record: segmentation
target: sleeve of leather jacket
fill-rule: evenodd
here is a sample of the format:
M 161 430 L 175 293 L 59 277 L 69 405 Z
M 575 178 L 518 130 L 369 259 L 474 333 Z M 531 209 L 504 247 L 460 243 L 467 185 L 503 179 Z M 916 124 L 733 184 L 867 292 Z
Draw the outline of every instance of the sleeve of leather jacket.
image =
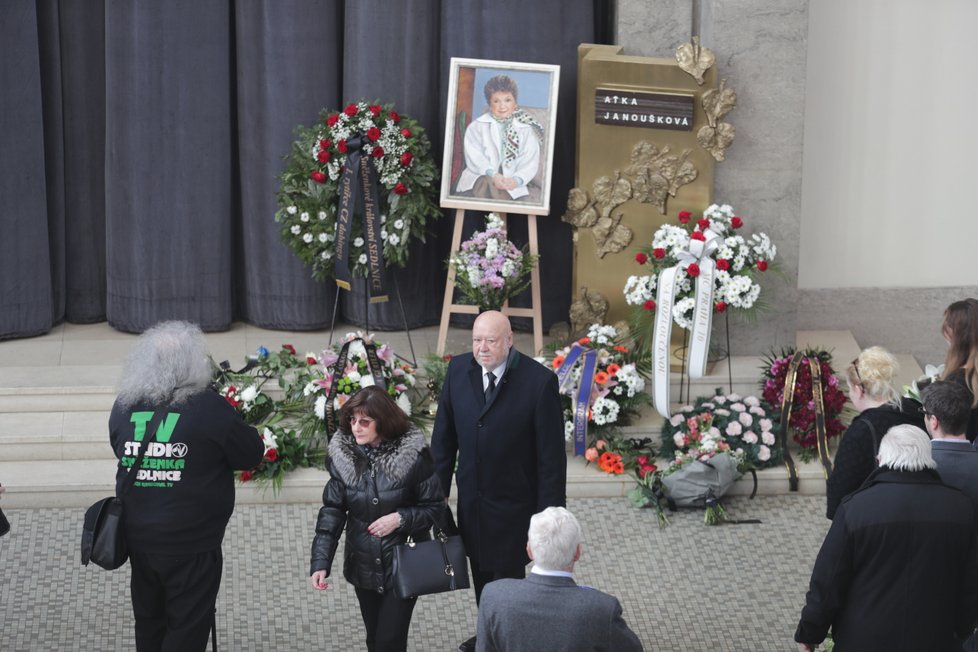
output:
M 324 490 L 323 497 L 323 507 L 320 508 L 316 525 L 316 531 L 312 545 L 311 554 L 310 575 L 319 570 L 326 570 L 329 577 L 332 563 L 347 516 L 346 488 L 343 482 L 333 473 Z
M 429 448 L 424 448 L 419 454 L 416 470 L 417 483 L 416 488 L 417 504 L 404 506 L 397 509 L 398 513 L 404 518 L 404 530 L 408 532 L 415 532 L 428 529 L 434 525 L 436 521 L 440 523 L 442 514 L 446 508 L 441 483 L 436 473 L 432 457 Z

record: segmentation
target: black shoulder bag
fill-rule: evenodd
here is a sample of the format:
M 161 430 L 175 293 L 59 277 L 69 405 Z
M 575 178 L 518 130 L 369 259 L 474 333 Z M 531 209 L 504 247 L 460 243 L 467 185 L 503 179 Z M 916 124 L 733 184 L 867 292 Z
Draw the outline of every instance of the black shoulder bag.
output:
M 116 495 L 101 499 L 88 508 L 85 514 L 81 544 L 81 563 L 86 566 L 90 561 L 107 570 L 114 570 L 122 566 L 129 558 L 124 523 L 124 512 L 122 498 L 132 487 L 149 443 L 155 439 L 157 428 L 162 417 L 167 412 L 164 405 L 156 410 L 145 431 L 143 441 L 138 456 L 126 475 Z

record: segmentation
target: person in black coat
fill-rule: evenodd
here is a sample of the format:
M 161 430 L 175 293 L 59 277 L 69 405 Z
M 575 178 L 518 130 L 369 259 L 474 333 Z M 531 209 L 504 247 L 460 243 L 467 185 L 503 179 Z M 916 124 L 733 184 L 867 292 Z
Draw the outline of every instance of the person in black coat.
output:
M 878 345 L 862 351 L 846 370 L 850 401 L 860 413 L 852 422 L 842 437 L 835 456 L 833 468 L 826 485 L 826 517 L 832 519 L 842 499 L 859 488 L 877 467 L 876 455 L 880 440 L 892 426 L 902 424 L 909 424 L 924 428 L 923 416 L 919 411 L 919 404 L 901 398 L 892 383 L 899 370 L 897 358 Z
M 131 489 L 124 495 L 125 525 L 131 570 L 131 591 L 137 651 L 182 650 L 189 652 L 203 650 L 214 622 L 214 611 L 223 569 L 222 540 L 235 503 L 234 470 L 252 469 L 261 462 L 265 448 L 256 429 L 246 424 L 226 399 L 210 389 L 212 370 L 203 333 L 195 324 L 171 320 L 154 326 L 139 337 L 124 365 L 119 392 L 109 418 L 109 441 L 118 459 L 117 488 L 130 472 L 137 474 Z M 146 431 L 155 413 L 164 411 L 153 434 Z M 147 448 L 138 469 L 133 468 L 141 447 Z
M 454 475 L 457 486 L 459 526 L 469 559 L 477 604 L 486 583 L 500 578 L 525 578 L 527 532 L 532 514 L 551 506 L 566 506 L 566 459 L 562 412 L 555 373 L 513 348 L 512 331 L 507 317 L 495 310 L 481 313 L 473 325 L 473 353 L 454 356 L 449 365 L 441 392 L 432 438 L 432 447 L 438 475 L 447 496 Z M 474 636 L 459 647 L 463 650 L 475 650 Z
M 968 390 L 971 401 L 971 409 L 966 430 L 967 439 L 973 443 L 978 442 L 978 299 L 969 298 L 949 304 L 945 312 L 942 327 L 942 333 L 949 345 L 945 366 L 941 379 L 957 383 L 963 386 Z
M 963 640 L 971 634 L 978 610 L 978 569 L 975 514 L 971 499 L 959 490 L 944 485 L 937 473 L 926 433 L 913 425 L 898 425 L 883 437 L 879 450 L 880 466 L 860 489 L 843 500 L 815 561 L 806 601 L 794 638 L 803 651 L 814 650 L 831 628 L 836 652 L 882 650 L 943 652 L 960 651 Z
M 404 543 L 410 535 L 415 541 L 430 540 L 429 530 L 445 510 L 444 497 L 424 435 L 410 424 L 405 414 L 383 389 L 371 385 L 357 392 L 340 410 L 340 426 L 328 445 L 328 469 L 330 477 L 323 494 L 323 506 L 319 511 L 311 553 L 310 582 L 317 591 L 331 588 L 328 579 L 341 532 L 346 528 L 343 572 L 345 579 L 354 586 L 366 630 L 366 646 L 369 651 L 396 652 L 406 650 L 409 629 L 416 598 L 400 599 L 393 590 L 392 571 L 394 546 Z

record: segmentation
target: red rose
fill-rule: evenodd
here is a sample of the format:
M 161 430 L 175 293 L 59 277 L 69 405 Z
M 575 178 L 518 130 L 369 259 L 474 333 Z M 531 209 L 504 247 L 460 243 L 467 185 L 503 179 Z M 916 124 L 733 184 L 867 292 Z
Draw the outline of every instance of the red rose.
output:
M 382 111 L 382 107 L 377 105 L 372 105 L 368 107 L 368 109 L 374 118 L 378 117 Z
M 384 153 L 384 151 L 382 147 L 377 146 L 373 148 L 372 153 L 371 153 L 374 158 L 379 158 L 383 157 Z
M 251 480 L 253 476 L 252 471 L 245 470 L 241 472 L 240 477 L 240 482 L 247 482 Z
M 356 104 L 350 104 L 345 107 L 344 112 L 346 115 L 352 117 L 356 115 L 358 111 Z
M 700 276 L 700 268 L 697 263 L 693 263 L 688 266 L 686 270 L 688 275 L 694 278 Z
M 730 269 L 730 264 L 729 260 L 725 259 L 717 259 L 716 265 L 719 270 L 725 271 Z
M 705 231 L 710 226 L 710 222 L 707 218 L 703 218 L 697 221 L 697 223 L 700 229 Z
M 345 140 L 342 140 L 337 143 L 337 148 L 339 152 L 344 154 L 347 153 L 347 144 Z
M 692 240 L 703 241 L 705 241 L 705 237 L 703 233 L 699 231 L 694 231 L 690 236 Z
M 402 154 L 400 158 L 400 164 L 405 167 L 409 166 L 413 159 L 413 154 L 408 151 Z
M 310 178 L 311 178 L 318 183 L 324 183 L 328 180 L 325 174 L 317 170 L 310 172 Z
M 287 351 L 292 355 L 296 355 L 296 350 L 293 345 L 289 344 L 283 344 L 283 349 Z
M 307 364 L 311 365 L 315 365 L 318 362 L 316 358 L 311 356 L 307 356 L 306 360 Z
M 376 141 L 381 137 L 381 132 L 379 128 L 375 127 L 371 127 L 367 132 L 367 138 L 372 141 Z
M 320 139 L 319 144 L 320 148 L 324 150 L 329 148 L 332 144 L 331 140 L 327 139 Z
M 337 123 L 339 118 L 339 114 L 332 114 L 327 118 L 326 122 L 329 127 L 334 127 Z
M 317 155 L 317 159 L 319 162 L 324 164 L 329 162 L 331 157 L 330 153 L 326 151 L 320 151 Z
M 406 128 L 402 129 L 401 128 L 401 133 L 402 137 L 406 138 L 410 138 L 412 134 L 411 130 Z
M 735 229 L 740 229 L 743 225 L 743 221 L 739 216 L 734 216 L 731 220 L 731 226 Z
M 635 255 L 635 259 L 638 264 L 643 265 L 648 261 L 648 257 L 644 252 L 640 252 Z
M 679 221 L 684 224 L 689 222 L 691 218 L 691 212 L 684 210 L 679 212 L 678 217 Z
M 768 265 L 767 261 L 763 260 L 759 260 L 757 263 L 757 269 L 762 272 L 767 270 L 768 269 Z
M 651 311 L 655 310 L 656 306 L 656 303 L 652 300 L 648 300 L 644 302 L 643 307 L 646 311 Z
M 727 304 L 723 301 L 720 301 L 716 302 L 715 307 L 716 312 L 721 313 L 725 312 L 727 308 Z
M 396 124 L 400 121 L 400 117 L 398 113 L 397 112 L 392 110 L 389 114 L 389 117 L 392 122 Z M 403 131 L 407 131 L 406 129 Z
M 403 182 L 399 182 L 395 185 L 394 190 L 395 194 L 404 195 L 408 193 L 408 188 Z
M 653 256 L 657 259 L 662 259 L 665 257 L 666 253 L 664 248 L 657 248 L 653 249 Z
M 269 448 L 264 455 L 265 459 L 273 462 L 278 459 L 278 453 L 277 449 L 273 448 Z

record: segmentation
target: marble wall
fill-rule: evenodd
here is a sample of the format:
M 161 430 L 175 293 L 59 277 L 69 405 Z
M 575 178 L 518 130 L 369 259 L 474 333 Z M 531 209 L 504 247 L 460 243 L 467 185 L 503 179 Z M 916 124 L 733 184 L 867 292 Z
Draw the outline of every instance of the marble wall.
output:
M 757 355 L 785 345 L 793 345 L 797 328 L 798 294 L 797 288 L 801 203 L 801 187 L 808 0 L 660 0 L 655 1 L 618 0 L 617 43 L 624 47 L 624 54 L 672 58 L 676 47 L 689 38 L 696 22 L 703 43 L 717 54 L 718 75 L 737 91 L 738 105 L 725 119 L 737 128 L 737 136 L 724 161 L 717 163 L 714 199 L 731 205 L 755 228 L 768 234 L 777 245 L 783 276 L 770 274 L 764 286 L 765 309 L 756 323 L 746 324 L 736 317 L 731 318 L 733 355 Z

